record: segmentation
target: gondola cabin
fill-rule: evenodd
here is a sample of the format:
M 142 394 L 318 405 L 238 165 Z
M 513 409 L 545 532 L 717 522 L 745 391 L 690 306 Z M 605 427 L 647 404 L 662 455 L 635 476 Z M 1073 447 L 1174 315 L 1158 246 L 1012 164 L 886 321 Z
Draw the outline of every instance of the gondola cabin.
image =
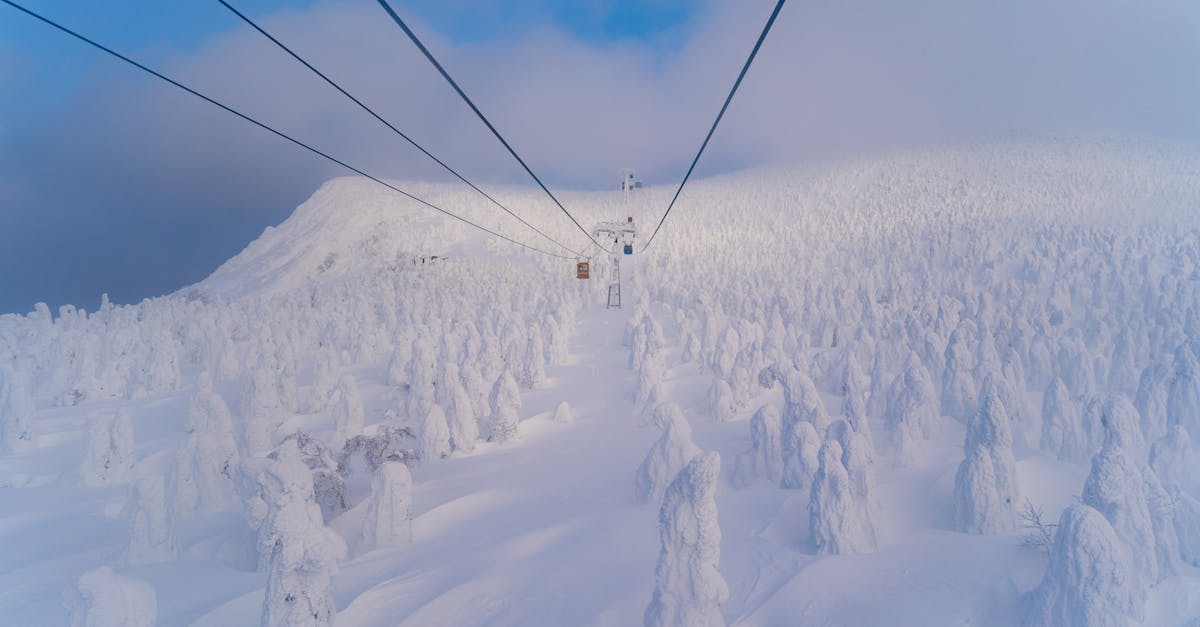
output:
M 590 263 L 586 261 L 582 261 L 577 263 L 577 279 L 590 279 Z
M 632 255 L 633 253 L 633 248 L 632 244 L 625 244 L 624 247 L 624 254 L 627 255 Z

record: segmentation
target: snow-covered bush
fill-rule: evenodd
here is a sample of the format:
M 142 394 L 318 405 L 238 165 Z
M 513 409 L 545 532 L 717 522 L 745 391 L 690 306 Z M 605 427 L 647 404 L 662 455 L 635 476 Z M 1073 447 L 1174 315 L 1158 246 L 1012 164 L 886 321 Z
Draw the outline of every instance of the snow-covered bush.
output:
M 635 477 L 635 498 L 640 503 L 659 503 L 666 488 L 684 466 L 701 451 L 692 441 L 692 433 L 690 425 L 678 407 L 673 403 L 668 403 L 660 407 L 658 412 L 664 422 L 662 435 L 654 444 L 637 470 Z
M 75 584 L 64 592 L 64 604 L 67 608 L 71 627 L 155 627 L 157 619 L 157 602 L 154 588 L 148 582 L 118 574 L 109 567 L 103 566 L 84 573 Z
M 1025 623 L 1031 627 L 1120 627 L 1141 622 L 1145 596 L 1136 581 L 1133 557 L 1103 515 L 1087 505 L 1075 504 L 1066 509 L 1059 520 L 1045 575 L 1034 594 L 1034 602 Z
M 363 553 L 382 547 L 406 544 L 412 541 L 411 519 L 412 515 L 412 478 L 407 466 L 401 462 L 387 462 L 380 465 L 373 476 L 367 510 L 363 523 L 358 552 Z
M 87 441 L 87 446 L 81 467 L 81 476 L 86 486 L 100 486 L 124 483 L 131 479 L 135 461 L 133 427 L 131 418 L 128 410 L 120 409 L 114 413 L 93 415 Z
M 562 401 L 557 405 L 553 415 L 553 421 L 560 423 L 568 423 L 573 422 L 574 418 L 570 406 L 567 401 Z
M 405 446 L 417 439 L 410 428 L 385 424 L 377 426 L 373 434 L 360 435 L 350 439 L 339 453 L 337 460 L 337 471 L 340 476 L 347 477 L 357 472 L 364 472 L 372 476 L 379 466 L 386 462 L 395 461 L 415 464 L 420 457 L 418 451 Z
M 655 588 L 652 599 L 644 614 L 644 626 L 649 627 L 716 627 L 725 625 L 720 607 L 728 599 L 728 586 L 719 571 L 721 536 L 715 494 L 719 476 L 720 458 L 714 451 L 696 455 L 678 474 L 667 488 L 659 514 L 659 531 L 661 550 L 655 572 Z

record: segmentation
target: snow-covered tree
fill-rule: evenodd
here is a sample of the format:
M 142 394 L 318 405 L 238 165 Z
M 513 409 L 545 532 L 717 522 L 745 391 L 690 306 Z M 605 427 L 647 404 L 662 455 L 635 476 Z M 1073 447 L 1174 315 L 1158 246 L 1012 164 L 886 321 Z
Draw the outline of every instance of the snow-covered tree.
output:
M 720 606 L 728 599 L 728 588 L 719 571 L 721 537 L 715 494 L 719 476 L 720 458 L 714 451 L 696 455 L 678 474 L 666 490 L 659 515 L 659 532 L 661 548 L 655 574 L 656 587 L 651 601 L 644 614 L 644 626 L 649 627 L 715 627 L 725 625 Z
M 408 414 L 412 419 L 425 418 L 435 402 L 436 364 L 436 355 L 432 344 L 426 337 L 420 337 L 414 340 L 407 374 L 409 385 Z
M 812 424 L 806 421 L 802 421 L 795 424 L 790 432 L 784 429 L 783 438 L 783 471 L 780 485 L 784 488 L 801 490 L 809 488 L 818 470 L 820 460 L 819 455 L 822 439 Z
M 701 451 L 692 441 L 692 431 L 690 425 L 675 403 L 666 403 L 660 409 L 659 414 L 665 422 L 662 435 L 654 444 L 637 470 L 635 477 L 635 497 L 639 503 L 655 503 L 659 501 L 667 487 L 685 465 Z
M 81 476 L 86 486 L 102 486 L 124 483 L 131 479 L 135 461 L 133 427 L 129 412 L 125 409 L 119 409 L 115 413 L 93 416 L 81 469 Z
M 197 390 L 190 403 L 186 428 L 188 435 L 175 461 L 172 485 L 174 491 L 172 504 L 182 514 L 216 510 L 232 501 L 235 495 L 233 480 L 239 457 L 229 409 L 220 395 L 213 391 L 211 379 L 206 371 L 198 376 Z
M 954 496 L 956 529 L 964 532 L 981 534 L 1006 532 L 1014 528 L 1016 519 L 1015 514 L 1018 492 L 1010 421 L 990 378 L 985 381 L 981 407 L 968 422 L 964 447 L 965 457 L 956 474 Z
M 1132 555 L 1103 515 L 1087 505 L 1075 504 L 1064 510 L 1057 526 L 1046 572 L 1034 595 L 1034 602 L 1025 623 L 1031 627 L 1120 627 L 1141 622 L 1145 595 L 1136 582 Z
M 711 414 L 716 421 L 723 422 L 732 420 L 736 413 L 735 399 L 730 385 L 725 379 L 714 378 L 707 394 Z
M 75 584 L 64 592 L 64 604 L 67 609 L 71 627 L 155 627 L 157 618 L 157 603 L 154 587 L 146 581 L 118 574 L 106 565 L 84 573 Z
M 518 411 L 521 406 L 520 391 L 518 385 L 506 367 L 497 379 L 492 389 L 490 400 L 491 412 L 491 429 L 490 440 L 497 442 L 505 442 L 513 439 L 517 436 L 519 421 Z
M 479 424 L 475 414 L 472 401 L 466 389 L 460 384 L 456 384 L 451 395 L 452 399 L 447 417 L 447 421 L 450 435 L 451 445 L 454 450 L 468 453 L 474 450 L 476 442 L 479 438 Z
M 335 432 L 331 445 L 333 449 L 340 450 L 348 439 L 360 434 L 363 430 L 365 418 L 365 411 L 355 379 L 350 375 L 344 375 L 339 382 L 337 390 L 337 399 L 332 409 Z
M 134 566 L 173 560 L 177 558 L 179 549 L 175 531 L 174 517 L 167 503 L 165 481 L 162 475 L 154 474 L 138 479 L 134 484 L 130 501 L 129 517 L 131 522 L 129 540 L 125 554 L 126 563 Z
M 969 348 L 965 346 L 962 338 L 963 326 L 951 332 L 945 351 L 945 369 L 943 375 L 940 414 L 962 421 L 969 417 L 976 407 L 978 390 L 977 383 L 971 372 L 973 365 Z
M 0 451 L 16 452 L 31 449 L 34 444 L 32 425 L 34 405 L 26 380 L 16 370 L 6 367 L 0 367 Z
M 331 625 L 336 611 L 332 594 L 332 582 L 338 571 L 337 561 L 346 555 L 346 547 L 340 536 L 324 526 L 320 509 L 314 498 L 312 477 L 295 440 L 286 440 L 277 450 L 277 458 L 267 465 L 259 480 L 267 507 L 267 513 L 259 532 L 259 549 L 267 557 L 268 575 L 261 622 L 266 627 L 304 625 Z
M 903 370 L 894 380 L 890 387 L 889 396 L 884 424 L 891 433 L 893 444 L 901 461 L 906 464 L 916 463 L 923 442 L 933 435 L 936 430 L 939 416 L 934 388 L 928 372 L 915 353 L 910 352 Z
M 1083 433 L 1081 415 L 1066 386 L 1060 378 L 1055 378 L 1043 396 L 1042 415 L 1042 432 L 1040 442 L 1040 449 L 1055 456 L 1059 460 L 1081 463 L 1089 459 L 1091 454 L 1087 436 Z
M 1188 345 L 1182 345 L 1176 350 L 1172 375 L 1168 392 L 1167 409 L 1167 427 L 1177 425 L 1184 427 L 1194 439 L 1200 437 L 1200 364 L 1195 353 Z
M 243 395 L 242 404 L 242 439 L 241 443 L 243 456 L 261 456 L 270 451 L 274 440 L 283 424 L 283 409 L 279 399 L 274 375 L 265 367 L 258 367 L 253 372 L 248 386 Z
M 861 553 L 873 552 L 876 547 L 876 535 L 872 520 L 867 514 L 870 509 L 857 502 L 854 485 L 842 461 L 843 453 L 841 445 L 835 440 L 827 440 L 821 447 L 819 454 L 819 467 L 813 479 L 809 505 L 810 535 L 811 543 L 818 555 Z
M 763 478 L 775 485 L 779 484 L 783 471 L 782 430 L 781 414 L 775 406 L 768 404 L 762 406 L 753 416 L 750 422 L 751 449 L 738 455 L 735 461 L 732 477 L 735 486 L 744 487 L 753 483 L 756 479 Z
M 545 348 L 541 333 L 537 328 L 530 330 L 529 337 L 526 347 L 522 380 L 524 387 L 531 389 L 537 389 L 543 386 L 546 380 L 545 365 Z
M 421 459 L 433 460 L 447 457 L 451 451 L 451 434 L 444 411 L 440 406 L 435 404 L 431 408 L 422 423 L 421 438 Z
M 318 351 L 314 363 L 312 384 L 310 388 L 309 409 L 313 412 L 321 412 L 328 408 L 338 384 L 341 367 L 340 358 L 336 349 L 330 344 L 326 343 Z
M 1129 555 L 1139 557 L 1131 563 L 1132 568 L 1128 572 L 1139 595 L 1144 595 L 1145 591 L 1159 580 L 1159 567 L 1155 545 L 1154 528 L 1143 487 L 1143 477 L 1137 464 L 1123 448 L 1114 442 L 1106 445 L 1093 459 L 1090 473 L 1083 486 L 1082 502 L 1098 511 L 1108 520 L 1120 541 L 1124 544 Z
M 358 553 L 365 553 L 378 548 L 407 544 L 412 541 L 412 478 L 407 466 L 400 462 L 388 462 L 379 466 L 373 477 L 366 515 L 363 522 L 361 537 L 358 547 Z

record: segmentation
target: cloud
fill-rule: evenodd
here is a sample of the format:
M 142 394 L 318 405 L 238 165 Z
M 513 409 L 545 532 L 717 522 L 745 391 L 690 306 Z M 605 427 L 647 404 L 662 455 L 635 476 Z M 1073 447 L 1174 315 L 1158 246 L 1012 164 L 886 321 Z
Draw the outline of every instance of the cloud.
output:
M 785 9 L 701 163 L 701 175 L 781 161 L 803 161 L 1004 134 L 1142 133 L 1200 144 L 1200 86 L 1193 78 L 1200 61 L 1200 5 L 1189 1 L 1072 0 L 804 2 L 793 0 Z M 0 290 L 0 310 L 26 308 L 30 298 L 93 300 L 104 285 L 125 300 L 166 291 L 202 277 L 339 170 L 227 114 L 113 63 L 97 63 L 87 82 L 58 111 L 0 135 L 1 186 L 22 204 L 0 209 Z M 536 171 L 555 186 L 596 188 L 611 185 L 618 167 L 633 166 L 650 182 L 675 183 L 685 170 L 772 7 L 771 0 L 707 3 L 669 47 L 626 38 L 599 42 L 538 21 L 512 36 L 455 41 L 418 22 L 414 28 Z M 525 182 L 524 175 L 373 2 L 330 3 L 261 17 L 262 24 L 434 153 L 480 183 Z M 377 175 L 406 179 L 445 179 L 441 171 L 248 28 L 232 25 L 229 31 L 154 66 Z M 135 277 L 151 264 L 158 270 L 153 281 Z

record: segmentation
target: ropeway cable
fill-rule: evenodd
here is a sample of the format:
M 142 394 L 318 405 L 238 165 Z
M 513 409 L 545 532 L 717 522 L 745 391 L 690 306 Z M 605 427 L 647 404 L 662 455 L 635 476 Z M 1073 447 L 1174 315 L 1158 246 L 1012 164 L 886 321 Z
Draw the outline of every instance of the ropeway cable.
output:
M 563 205 L 517 153 L 454 80 L 397 13 L 393 9 L 386 0 L 377 0 L 382 7 L 453 88 L 456 92 L 516 160 L 567 217 L 597 246 L 603 248 L 595 239 L 575 218 Z
M 642 248 L 643 252 L 648 248 L 675 204 L 682 190 L 688 181 L 698 161 L 705 149 L 756 56 L 786 0 L 778 0 L 776 5 L 736 80 L 732 87 L 705 138 L 667 208 L 652 234 Z
M 537 233 L 560 247 L 573 253 L 572 249 L 548 235 L 509 209 L 503 204 L 477 186 L 385 119 L 303 58 L 282 42 L 225 0 L 216 0 L 222 5 L 289 55 L 374 118 L 444 169 L 495 205 Z
M 340 166 L 430 208 L 494 236 L 518 245 L 529 250 L 562 259 L 574 258 L 543 250 L 506 236 L 449 211 L 405 191 L 284 133 L 164 75 L 85 36 L 10 0 L 0 1 L 40 21 L 168 83 L 296 145 Z

